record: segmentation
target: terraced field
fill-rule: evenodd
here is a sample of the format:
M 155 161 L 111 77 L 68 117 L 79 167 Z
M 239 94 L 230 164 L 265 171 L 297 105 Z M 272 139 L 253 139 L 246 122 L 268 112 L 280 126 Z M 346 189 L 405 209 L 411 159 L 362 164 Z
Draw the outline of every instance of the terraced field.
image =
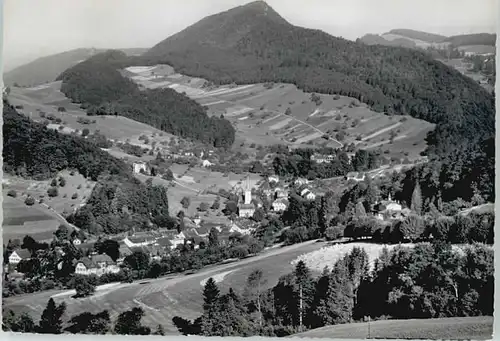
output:
M 134 67 L 126 69 L 124 73 L 141 86 L 147 88 L 170 88 L 186 95 L 207 107 L 209 115 L 222 115 L 231 121 L 237 131 L 236 146 L 241 141 L 265 145 L 283 143 L 296 147 L 308 145 L 328 145 L 336 148 L 348 143 L 354 143 L 364 149 L 380 148 L 400 156 L 404 149 L 410 158 L 415 157 L 426 147 L 424 139 L 427 133 L 435 127 L 430 123 L 407 116 L 389 116 L 374 112 L 365 105 L 346 96 L 319 95 L 321 101 L 319 105 L 311 100 L 311 94 L 306 93 L 289 84 L 275 84 L 271 87 L 261 84 L 213 86 L 207 87 L 204 80 L 177 74 L 171 67 L 164 65 L 146 68 Z M 337 138 L 338 131 L 344 131 L 345 139 Z M 325 134 L 329 134 L 329 141 L 324 138 Z
M 178 334 L 177 330 L 172 323 L 173 316 L 181 316 L 187 318 L 197 318 L 201 312 L 202 298 L 201 293 L 203 280 L 219 274 L 222 280 L 219 285 L 223 293 L 231 287 L 238 291 L 243 289 L 247 276 L 253 269 L 258 268 L 262 269 L 268 286 L 272 286 L 276 283 L 280 276 L 290 272 L 293 268 L 291 261 L 301 254 L 318 249 L 326 243 L 311 241 L 287 247 L 275 247 L 260 255 L 233 263 L 210 267 L 192 275 L 173 275 L 158 279 L 114 286 L 99 291 L 91 297 L 80 299 L 71 299 L 72 292 L 52 291 L 7 298 L 3 300 L 4 307 L 18 312 L 27 311 L 37 320 L 40 316 L 49 298 L 53 297 L 57 304 L 63 301 L 67 303 L 67 317 L 86 311 L 96 312 L 108 309 L 113 319 L 121 312 L 140 305 L 145 311 L 144 324 L 155 327 L 159 324 L 163 325 L 168 334 Z

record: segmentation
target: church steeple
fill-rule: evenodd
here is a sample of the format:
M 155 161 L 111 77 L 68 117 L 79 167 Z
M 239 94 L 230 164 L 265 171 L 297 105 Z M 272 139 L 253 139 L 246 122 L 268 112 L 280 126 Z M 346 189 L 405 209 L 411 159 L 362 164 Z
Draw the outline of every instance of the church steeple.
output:
M 250 182 L 248 174 L 247 176 L 244 185 L 244 202 L 246 205 L 250 204 L 252 199 Z

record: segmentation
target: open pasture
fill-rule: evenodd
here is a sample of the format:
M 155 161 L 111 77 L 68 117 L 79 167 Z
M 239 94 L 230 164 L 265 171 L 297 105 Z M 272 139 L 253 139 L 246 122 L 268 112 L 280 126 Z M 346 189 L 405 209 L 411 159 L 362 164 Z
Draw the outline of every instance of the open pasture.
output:
M 227 85 L 205 88 L 203 80 L 175 74 L 167 74 L 156 78 L 154 83 L 150 80 L 145 81 L 135 78 L 136 82 L 146 87 L 151 87 L 161 81 L 165 82 L 165 86 L 184 93 L 208 108 L 209 115 L 222 115 L 232 122 L 236 130 L 236 149 L 242 142 L 255 143 L 266 145 L 280 143 L 296 146 L 332 144 L 337 147 L 348 143 L 356 143 L 361 148 L 372 148 L 391 144 L 390 153 L 398 153 L 406 149 L 410 158 L 418 157 L 419 153 L 427 146 L 421 137 L 434 128 L 432 124 L 406 116 L 396 116 L 392 117 L 372 111 L 364 104 L 352 98 L 341 96 L 318 94 L 320 101 L 312 102 L 310 93 L 306 93 L 289 84 L 275 84 L 268 86 L 263 84 Z M 343 131 L 346 135 L 342 141 L 336 140 L 338 131 Z M 330 142 L 323 138 L 324 134 L 330 135 Z M 137 72 L 136 75 L 145 76 L 145 72 Z
M 42 240 L 51 239 L 54 232 L 61 223 L 51 215 L 42 207 L 38 204 L 31 206 L 24 205 L 24 199 L 11 197 L 6 195 L 8 190 L 3 189 L 3 201 L 2 206 L 3 210 L 2 237 L 5 243 L 10 239 L 18 239 L 22 240 L 28 234 L 37 240 Z
M 168 142 L 172 138 L 177 138 L 170 134 L 142 123 L 120 116 L 87 116 L 86 112 L 76 104 L 70 102 L 60 90 L 61 82 L 59 81 L 47 84 L 43 89 L 34 90 L 31 88 L 19 88 L 13 87 L 9 96 L 9 101 L 14 105 L 22 105 L 24 108 L 17 111 L 24 114 L 39 122 L 45 120 L 50 114 L 56 119 L 61 118 L 60 124 L 51 124 L 51 128 L 59 130 L 59 125 L 64 127 L 62 132 L 69 133 L 76 130 L 79 134 L 84 128 L 88 129 L 91 134 L 97 131 L 115 142 L 128 142 L 146 148 L 151 148 L 151 144 L 154 140 L 159 144 L 163 142 Z M 149 144 L 147 145 L 138 139 L 142 135 L 148 136 Z M 62 106 L 67 110 L 64 112 L 58 112 L 58 106 Z M 89 123 L 82 123 L 84 118 Z
M 108 308 L 114 320 L 120 312 L 139 306 L 143 308 L 146 314 L 142 323 L 154 328 L 159 324 L 163 325 L 168 334 L 179 334 L 172 322 L 173 316 L 180 316 L 190 318 L 196 318 L 201 314 L 202 306 L 202 287 L 200 282 L 210 277 L 227 273 L 219 284 L 223 293 L 230 287 L 237 291 L 242 291 L 248 274 L 255 268 L 261 268 L 268 281 L 266 285 L 270 287 L 275 285 L 280 276 L 289 273 L 293 268 L 289 262 L 300 254 L 319 248 L 324 244 L 313 241 L 307 242 L 286 247 L 279 247 L 273 248 L 257 256 L 241 260 L 237 262 L 209 267 L 191 275 L 178 274 L 148 281 L 144 284 L 134 283 L 111 287 L 88 298 L 78 299 L 72 299 L 67 296 L 61 295 L 62 291 L 50 291 L 7 298 L 3 302 L 5 308 L 19 312 L 27 311 L 37 320 L 40 316 L 48 300 L 52 296 L 57 303 L 65 301 L 68 305 L 66 318 L 83 311 L 98 312 Z
M 342 324 L 324 327 L 293 335 L 291 337 L 342 339 L 363 339 L 367 338 L 382 339 L 439 339 L 484 340 L 491 339 L 493 331 L 493 316 L 479 316 L 477 317 L 458 317 L 448 318 L 426 319 L 396 320 L 385 320 L 375 321 L 368 323 L 360 323 Z

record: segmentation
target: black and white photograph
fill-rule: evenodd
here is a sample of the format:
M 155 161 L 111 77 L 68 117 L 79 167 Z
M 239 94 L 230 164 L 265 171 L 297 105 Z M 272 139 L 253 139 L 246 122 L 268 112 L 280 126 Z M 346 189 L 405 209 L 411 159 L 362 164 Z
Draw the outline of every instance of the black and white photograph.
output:
M 4 333 L 122 335 L 327 338 L 332 339 L 492 339 L 494 302 L 495 149 L 495 106 L 497 1 L 484 0 L 3 0 L 2 255 L 2 329 Z

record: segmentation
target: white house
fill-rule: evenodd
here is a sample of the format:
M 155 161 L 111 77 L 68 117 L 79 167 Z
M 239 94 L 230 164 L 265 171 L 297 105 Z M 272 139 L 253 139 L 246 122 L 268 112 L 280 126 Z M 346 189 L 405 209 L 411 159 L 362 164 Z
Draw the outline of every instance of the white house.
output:
M 317 154 L 313 154 L 312 156 L 311 154 L 310 160 L 317 163 L 331 163 L 334 159 L 334 155 L 327 155 Z
M 72 244 L 76 246 L 77 245 L 81 245 L 82 241 L 78 238 L 74 238 L 76 239 L 73 239 Z
M 205 167 L 209 167 L 213 165 L 214 165 L 214 164 L 207 160 L 203 160 L 202 162 L 202 166 Z
M 300 186 L 306 184 L 310 183 L 309 182 L 307 179 L 301 178 L 297 178 L 294 182 L 294 184 Z
M 305 188 L 300 192 L 300 196 L 308 200 L 315 200 L 316 196 L 316 195 L 307 188 Z
M 133 172 L 137 174 L 141 172 L 141 169 L 143 172 L 147 172 L 147 166 L 145 162 L 134 162 L 133 165 Z
M 9 264 L 13 264 L 13 265 L 17 264 L 22 260 L 26 260 L 31 258 L 31 256 L 30 252 L 26 249 L 20 249 L 13 251 L 11 255 L 9 257 Z
M 278 183 L 279 181 L 279 176 L 277 175 L 272 175 L 268 177 L 268 179 L 269 183 L 273 182 Z
M 108 273 L 117 273 L 120 271 L 120 267 L 106 254 L 99 255 L 94 255 L 89 258 L 85 257 L 79 260 L 75 267 L 75 274 L 86 275 L 90 275 L 94 274 L 98 276 Z
M 346 176 L 346 180 L 354 180 L 360 182 L 358 181 L 363 181 L 365 178 L 365 174 L 361 172 L 349 172 Z
M 171 249 L 175 249 L 178 245 L 183 245 L 186 237 L 185 236 L 183 232 L 178 233 L 173 239 L 170 240 L 171 245 Z
M 272 204 L 273 210 L 277 212 L 281 212 L 286 210 L 288 206 L 288 200 L 284 198 L 282 198 L 275 200 Z

